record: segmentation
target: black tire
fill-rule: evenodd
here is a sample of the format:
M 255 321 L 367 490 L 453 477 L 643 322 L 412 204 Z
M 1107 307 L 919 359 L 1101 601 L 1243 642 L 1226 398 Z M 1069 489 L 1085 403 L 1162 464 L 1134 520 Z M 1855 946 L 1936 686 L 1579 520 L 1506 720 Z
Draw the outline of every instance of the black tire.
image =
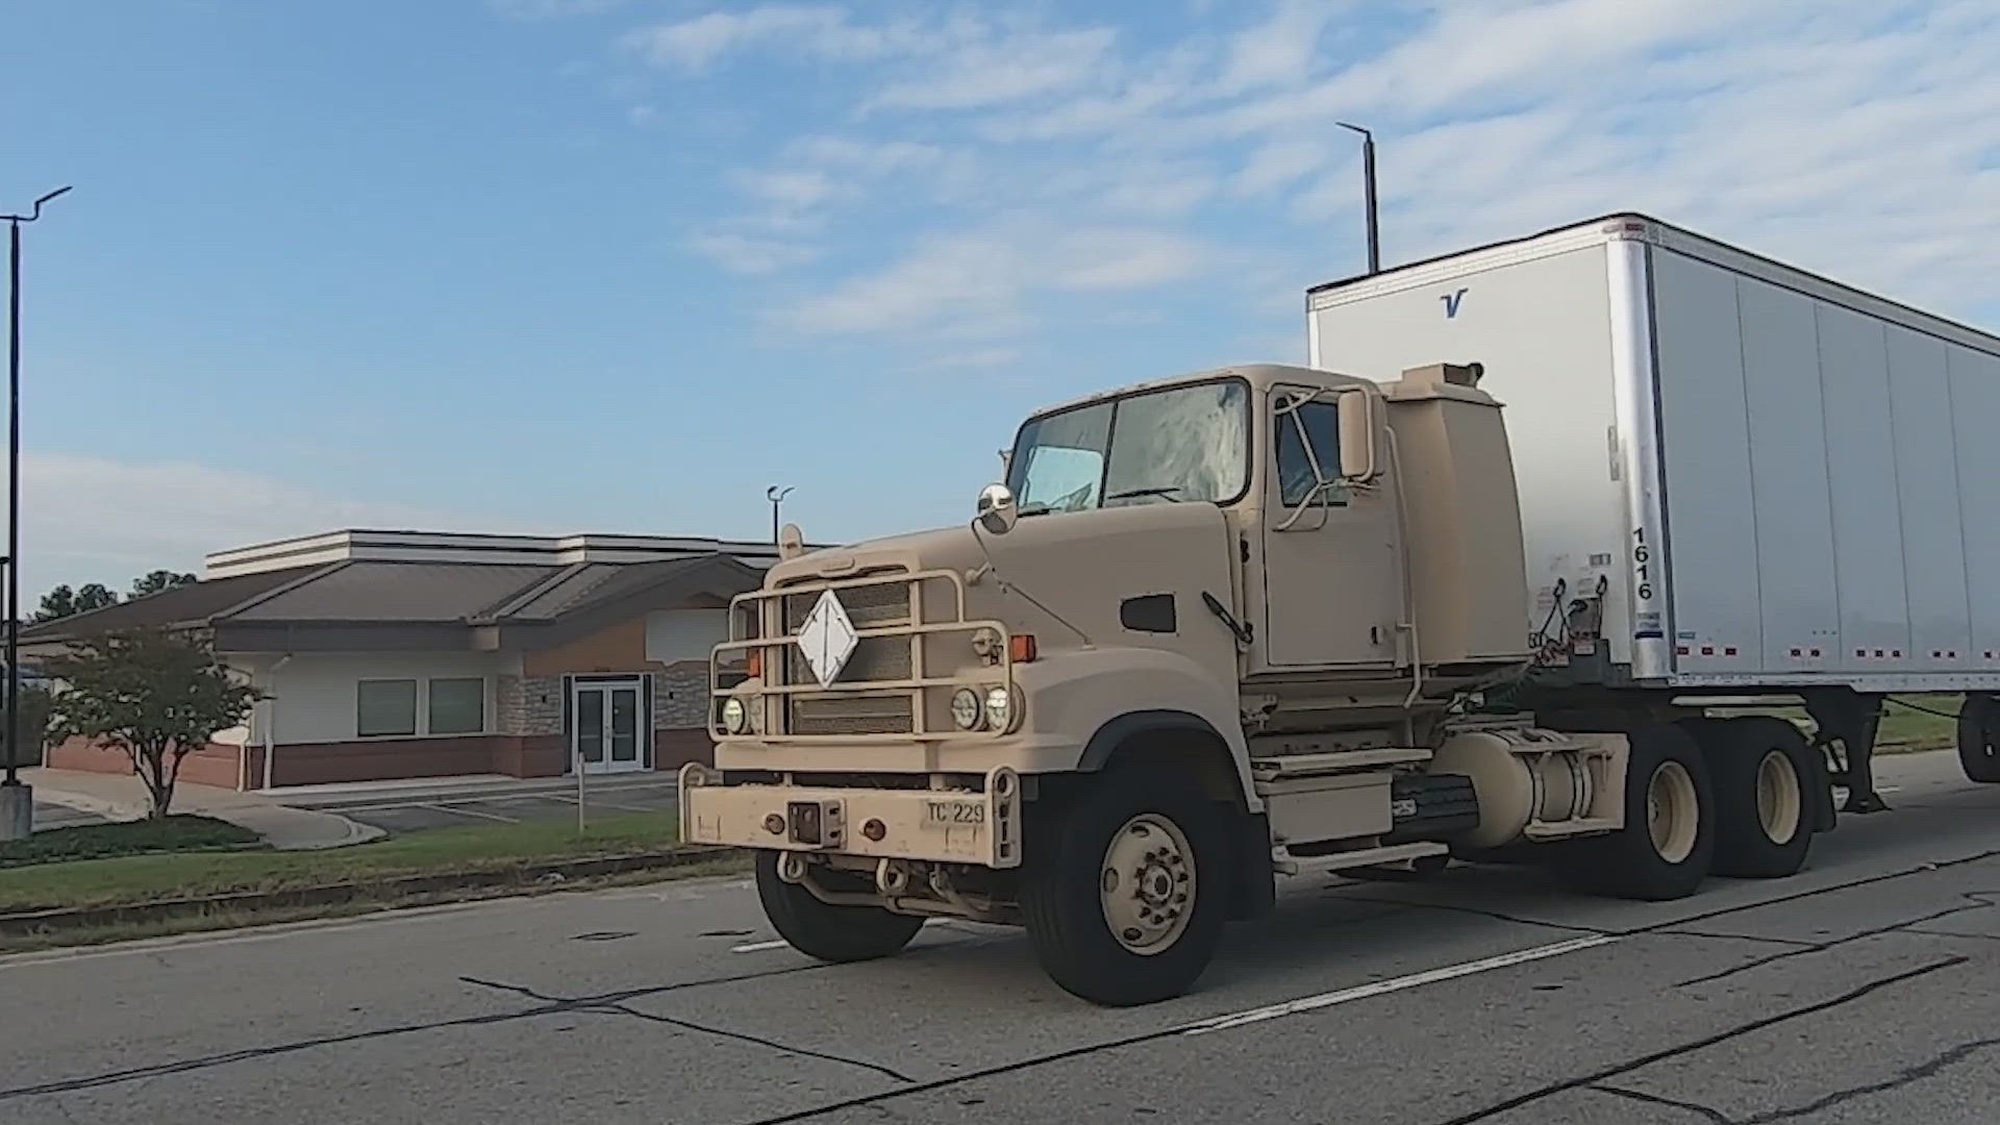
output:
M 1957 721 L 1957 744 L 1963 771 L 1968 780 L 1983 784 L 2000 784 L 2000 700 L 1987 696 L 1968 695 L 1962 704 Z
M 1625 787 L 1625 828 L 1608 835 L 1568 841 L 1556 846 L 1552 866 L 1561 881 L 1571 889 L 1599 896 L 1646 901 L 1669 901 L 1695 894 L 1709 872 L 1715 849 L 1713 790 L 1702 752 L 1686 731 L 1675 725 L 1663 724 L 1632 731 Z M 1655 845 L 1649 812 L 1651 786 L 1656 777 L 1663 777 L 1680 796 L 1675 803 L 1692 797 L 1692 836 L 1668 842 L 1675 856 L 1666 855 Z
M 1230 849 L 1224 808 L 1195 789 L 1158 775 L 1119 770 L 1097 776 L 1057 808 L 1042 808 L 1037 831 L 1030 834 L 1020 900 L 1026 928 L 1044 971 L 1060 988 L 1086 1001 L 1111 1008 L 1144 1005 L 1180 996 L 1201 977 L 1220 945 L 1229 906 Z M 1127 885 L 1165 891 L 1159 917 L 1178 909 L 1161 949 L 1148 953 L 1133 952 L 1113 931 L 1100 892 L 1112 843 L 1130 830 L 1132 848 L 1146 848 L 1144 864 L 1123 877 Z M 1153 860 L 1155 843 L 1163 853 L 1178 853 L 1180 859 Z M 1169 826 L 1181 836 L 1176 842 L 1166 830 Z
M 916 936 L 924 922 L 924 918 L 896 914 L 879 907 L 832 905 L 821 901 L 803 886 L 785 882 L 778 876 L 779 851 L 758 851 L 755 862 L 756 885 L 765 914 L 781 938 L 804 955 L 831 963 L 849 963 L 877 959 L 898 953 Z
M 1780 718 L 1746 717 L 1704 722 L 1702 739 L 1715 797 L 1716 847 L 1711 870 L 1722 877 L 1754 879 L 1783 878 L 1797 873 L 1805 864 L 1813 839 L 1818 804 L 1831 798 L 1816 787 L 1824 784 L 1824 770 L 1816 753 L 1796 726 Z

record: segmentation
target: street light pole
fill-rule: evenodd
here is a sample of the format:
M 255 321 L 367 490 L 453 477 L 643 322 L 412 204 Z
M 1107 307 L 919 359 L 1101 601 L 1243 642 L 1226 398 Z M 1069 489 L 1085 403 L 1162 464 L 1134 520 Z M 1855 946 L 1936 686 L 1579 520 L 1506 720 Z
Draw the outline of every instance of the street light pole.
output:
M 1363 165 L 1368 258 L 1368 273 L 1372 275 L 1380 272 L 1380 257 L 1375 158 L 1375 146 L 1372 134 L 1368 129 L 1343 122 L 1335 122 L 1341 127 L 1356 133 L 1363 137 Z
M 780 545 L 781 531 L 781 508 L 783 500 L 796 486 L 787 486 L 781 489 L 774 484 L 767 489 L 767 500 L 772 504 L 771 527 L 771 535 L 774 546 Z
M 0 840 L 26 838 L 32 831 L 32 792 L 17 777 L 21 728 L 19 712 L 20 680 L 18 635 L 21 612 L 19 585 L 20 475 L 20 409 L 21 223 L 37 221 L 44 205 L 70 190 L 66 185 L 35 200 L 30 213 L 1 216 L 10 226 L 10 274 L 8 503 L 5 660 L 7 665 L 5 746 L 7 754 L 4 779 L 0 781 Z

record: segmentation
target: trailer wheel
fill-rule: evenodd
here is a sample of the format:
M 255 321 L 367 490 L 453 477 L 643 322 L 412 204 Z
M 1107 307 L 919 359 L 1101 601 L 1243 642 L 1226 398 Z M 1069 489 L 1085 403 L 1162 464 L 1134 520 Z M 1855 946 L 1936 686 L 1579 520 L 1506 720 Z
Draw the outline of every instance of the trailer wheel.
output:
M 1962 704 L 1957 723 L 1957 743 L 1963 771 L 1970 781 L 1986 784 L 2000 784 L 2000 700 L 1990 696 L 1967 695 Z
M 1556 849 L 1553 866 L 1560 880 L 1575 890 L 1610 897 L 1660 902 L 1693 895 L 1709 872 L 1715 849 L 1713 790 L 1703 754 L 1685 729 L 1664 723 L 1631 732 L 1625 787 L 1625 828 L 1608 835 L 1564 842 Z
M 781 938 L 806 956 L 836 964 L 879 959 L 899 952 L 916 936 L 925 919 L 897 914 L 880 907 L 826 904 L 804 886 L 783 880 L 778 873 L 783 853 L 765 849 L 757 853 L 755 864 L 756 885 L 765 914 Z
M 1797 873 L 1805 864 L 1817 822 L 1816 807 L 1831 796 L 1818 791 L 1824 772 L 1813 749 L 1798 728 L 1784 719 L 1748 717 L 1704 722 L 1705 748 L 1715 794 L 1717 840 L 1713 873 L 1736 878 L 1782 878 Z
M 1097 1005 L 1121 1007 L 1152 1003 L 1181 995 L 1202 975 L 1219 947 L 1228 908 L 1229 849 L 1220 806 L 1199 791 L 1157 775 L 1115 769 L 1099 776 L 1053 816 L 1028 838 L 1029 855 L 1020 898 L 1025 925 L 1044 971 L 1063 990 Z

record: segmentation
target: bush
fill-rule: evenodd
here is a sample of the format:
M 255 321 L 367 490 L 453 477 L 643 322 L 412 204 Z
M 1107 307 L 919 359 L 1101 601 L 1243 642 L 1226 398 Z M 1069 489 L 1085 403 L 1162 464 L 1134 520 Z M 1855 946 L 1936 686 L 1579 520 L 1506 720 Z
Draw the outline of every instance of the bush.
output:
M 37 832 L 25 840 L 0 843 L 0 869 L 39 864 L 157 853 L 237 850 L 260 845 L 260 836 L 248 829 L 210 817 L 184 814 L 130 822 L 74 826 Z

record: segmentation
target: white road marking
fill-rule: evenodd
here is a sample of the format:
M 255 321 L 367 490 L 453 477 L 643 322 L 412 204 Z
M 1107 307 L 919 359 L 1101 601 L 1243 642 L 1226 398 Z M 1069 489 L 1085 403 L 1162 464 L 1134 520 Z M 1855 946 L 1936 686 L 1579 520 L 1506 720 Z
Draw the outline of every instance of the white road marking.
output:
M 1609 944 L 1618 939 L 1611 936 L 1591 936 L 1426 971 L 1203 1020 L 1178 1029 L 1181 1035 L 1201 1035 L 1294 1015 L 1450 980 L 1577 952 Z

